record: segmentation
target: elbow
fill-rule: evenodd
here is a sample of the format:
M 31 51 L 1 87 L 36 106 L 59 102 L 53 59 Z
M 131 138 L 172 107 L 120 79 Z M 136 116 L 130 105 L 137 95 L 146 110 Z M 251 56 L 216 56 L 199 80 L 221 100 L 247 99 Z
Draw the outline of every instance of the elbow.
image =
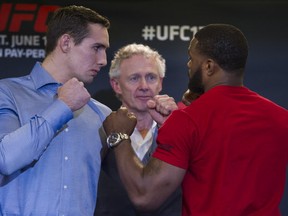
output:
M 6 158 L 8 157 L 0 157 L 0 174 L 6 176 L 8 176 L 13 174 L 17 171 L 20 169 L 16 166 L 16 160 L 11 160 Z
M 0 174 L 6 176 L 7 176 L 13 173 L 11 170 L 10 172 L 8 168 L 7 170 L 7 167 L 1 163 L 0 166 Z
M 143 195 L 139 195 L 139 196 L 130 197 L 131 201 L 136 209 L 141 212 L 152 212 L 156 210 L 160 207 L 160 204 L 154 199 L 148 196 Z
M 0 163 L 0 174 L 6 176 L 13 174 L 15 171 L 16 170 L 12 170 L 10 166 L 10 169 L 5 162 L 5 160 L 4 162 L 1 158 Z

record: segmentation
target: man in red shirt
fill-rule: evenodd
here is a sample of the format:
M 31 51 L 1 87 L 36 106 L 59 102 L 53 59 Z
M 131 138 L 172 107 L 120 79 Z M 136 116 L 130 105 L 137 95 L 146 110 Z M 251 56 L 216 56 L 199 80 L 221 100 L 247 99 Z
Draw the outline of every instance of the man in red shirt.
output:
M 188 87 L 191 93 L 202 94 L 186 108 L 173 111 L 168 118 L 165 109 L 157 99 L 146 102 L 151 114 L 157 116 L 162 126 L 159 130 L 157 141 L 158 146 L 149 163 L 144 167 L 137 159 L 131 147 L 129 136 L 132 132 L 136 121 L 135 115 L 122 108 L 108 116 L 104 123 L 104 127 L 108 137 L 107 141 L 114 149 L 120 176 L 132 201 L 137 208 L 148 211 L 156 208 L 182 183 L 183 201 L 182 216 L 275 216 L 280 215 L 279 206 L 283 194 L 288 157 L 288 114 L 287 110 L 243 86 L 244 71 L 248 54 L 248 46 L 246 38 L 240 30 L 233 26 L 225 24 L 211 24 L 201 29 L 191 41 L 188 49 L 189 59 L 187 65 L 189 69 L 189 82 Z M 116 139 L 118 133 L 122 134 Z

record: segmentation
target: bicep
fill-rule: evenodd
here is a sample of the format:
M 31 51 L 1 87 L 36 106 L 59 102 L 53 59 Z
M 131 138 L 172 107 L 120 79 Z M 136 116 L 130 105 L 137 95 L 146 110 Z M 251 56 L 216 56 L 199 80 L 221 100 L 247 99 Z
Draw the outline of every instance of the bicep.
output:
M 172 165 L 156 158 L 151 158 L 150 162 L 149 162 L 145 168 L 145 172 L 144 176 L 147 178 L 149 186 L 149 193 L 147 194 L 151 194 L 151 198 L 150 196 L 151 201 L 156 207 L 161 205 L 177 188 L 181 186 L 182 181 L 187 170 Z

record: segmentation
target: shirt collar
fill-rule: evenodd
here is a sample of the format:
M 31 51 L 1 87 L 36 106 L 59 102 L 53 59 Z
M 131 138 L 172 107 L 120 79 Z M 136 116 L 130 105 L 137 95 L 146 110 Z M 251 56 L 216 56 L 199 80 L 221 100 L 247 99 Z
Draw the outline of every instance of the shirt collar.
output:
M 154 131 L 157 125 L 156 121 L 153 120 L 152 129 Z
M 150 131 L 151 129 L 153 133 L 157 127 L 157 122 L 153 120 L 152 125 L 150 129 Z M 138 131 L 139 130 L 135 127 L 134 131 Z M 140 132 L 139 131 L 139 133 L 140 133 Z
M 46 70 L 42 67 L 40 62 L 36 62 L 36 63 L 33 68 L 30 75 L 35 87 L 35 89 L 39 89 L 49 84 L 55 84 L 60 85 Z

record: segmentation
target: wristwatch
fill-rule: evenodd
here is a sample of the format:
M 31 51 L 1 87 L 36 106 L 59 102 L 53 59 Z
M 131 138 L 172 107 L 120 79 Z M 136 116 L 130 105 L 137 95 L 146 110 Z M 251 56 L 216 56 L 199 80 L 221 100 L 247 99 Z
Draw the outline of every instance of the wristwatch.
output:
M 117 146 L 119 144 L 120 144 L 121 141 L 130 139 L 130 136 L 124 133 L 111 133 L 107 138 L 107 142 L 108 148 L 113 148 Z

